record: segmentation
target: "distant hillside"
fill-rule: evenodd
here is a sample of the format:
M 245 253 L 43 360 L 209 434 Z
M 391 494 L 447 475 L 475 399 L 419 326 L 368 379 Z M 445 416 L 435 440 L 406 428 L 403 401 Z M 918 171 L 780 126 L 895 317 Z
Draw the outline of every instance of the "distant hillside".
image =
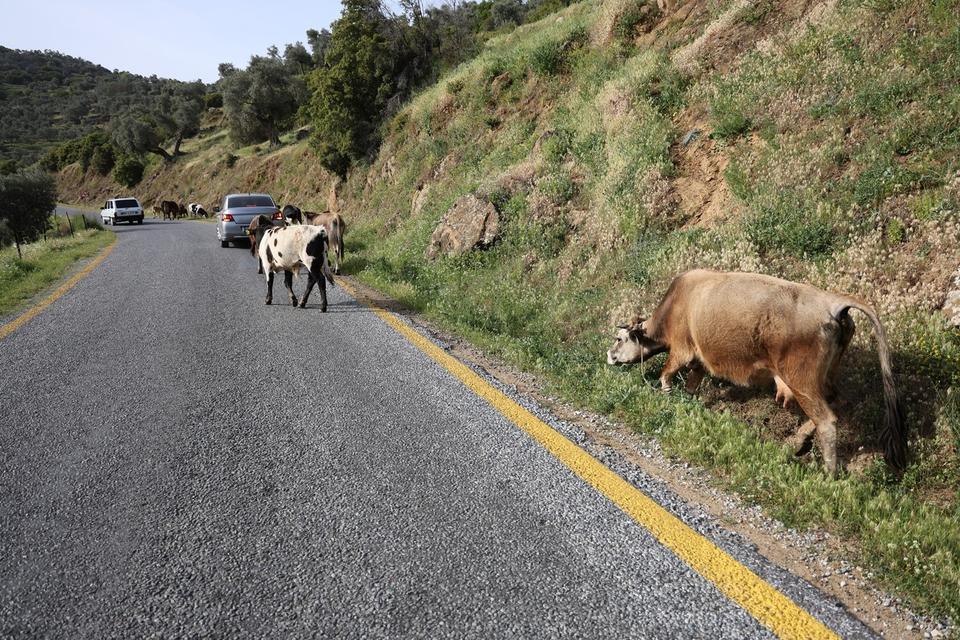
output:
M 179 81 L 112 71 L 82 59 L 51 51 L 22 51 L 0 46 L 0 159 L 12 159 L 24 164 L 32 163 L 56 144 L 83 136 L 108 122 L 111 116 L 135 106 L 153 106 L 159 98 L 191 84 Z

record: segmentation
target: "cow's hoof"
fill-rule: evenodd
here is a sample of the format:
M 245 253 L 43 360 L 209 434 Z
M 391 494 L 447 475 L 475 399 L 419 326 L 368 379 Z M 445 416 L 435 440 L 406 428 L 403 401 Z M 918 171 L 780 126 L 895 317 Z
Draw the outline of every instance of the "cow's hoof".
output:
M 292 306 L 296 307 L 298 306 L 298 302 L 297 298 L 293 297 L 292 296 L 291 301 Z
M 320 310 L 322 313 L 326 313 L 327 311 L 327 307 L 326 305 L 322 305 L 320 309 Z
M 267 298 L 265 301 L 266 306 L 267 305 L 271 305 L 272 304 L 272 300 L 271 298 Z
M 806 455 L 812 449 L 813 441 L 813 434 L 806 436 L 796 434 L 786 439 L 786 444 L 791 447 L 796 457 L 800 457 Z

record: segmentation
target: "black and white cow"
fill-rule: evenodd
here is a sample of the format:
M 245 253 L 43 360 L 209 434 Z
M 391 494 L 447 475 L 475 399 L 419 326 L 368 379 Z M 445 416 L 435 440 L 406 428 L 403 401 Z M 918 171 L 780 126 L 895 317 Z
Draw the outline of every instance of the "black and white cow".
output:
M 258 256 L 267 282 L 266 304 L 271 305 L 274 273 L 284 271 L 284 284 L 288 291 L 291 304 L 297 307 L 298 301 L 293 291 L 292 284 L 294 272 L 306 267 L 308 274 L 307 287 L 299 304 L 301 308 L 305 307 L 314 283 L 318 285 L 321 298 L 321 311 L 325 312 L 327 308 L 326 280 L 334 284 L 333 275 L 328 264 L 326 231 L 321 227 L 297 225 L 281 227 L 269 227 L 264 233 L 258 244 Z
M 208 217 L 207 211 L 203 208 L 201 204 L 193 202 L 188 204 L 188 208 L 191 214 L 200 217 Z
M 300 209 L 293 205 L 288 204 L 283 207 L 282 213 L 284 218 L 288 224 L 303 224 L 303 217 Z

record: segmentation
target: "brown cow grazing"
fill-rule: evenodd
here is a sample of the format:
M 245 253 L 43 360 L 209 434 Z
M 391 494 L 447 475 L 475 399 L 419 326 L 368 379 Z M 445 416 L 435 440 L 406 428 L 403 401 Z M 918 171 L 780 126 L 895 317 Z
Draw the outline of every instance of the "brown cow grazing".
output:
M 181 203 L 177 204 L 178 210 L 178 217 L 183 218 L 187 217 L 188 213 L 187 208 Z
M 836 378 L 840 360 L 856 329 L 849 309 L 859 310 L 871 320 L 876 333 L 886 407 L 885 422 L 881 437 L 888 465 L 901 471 L 906 465 L 907 436 L 902 409 L 894 384 L 885 332 L 873 308 L 854 298 L 760 274 L 693 270 L 674 278 L 666 294 L 649 319 L 638 318 L 628 326 L 619 327 L 614 344 L 607 353 L 608 364 L 638 363 L 656 354 L 670 351 L 660 377 L 663 391 L 670 391 L 672 377 L 686 365 L 690 370 L 685 388 L 693 393 L 706 372 L 745 386 L 774 379 L 778 400 L 795 400 L 809 418 L 788 441 L 799 456 L 808 450 L 815 433 L 828 474 L 837 474 L 835 417 L 826 399 Z

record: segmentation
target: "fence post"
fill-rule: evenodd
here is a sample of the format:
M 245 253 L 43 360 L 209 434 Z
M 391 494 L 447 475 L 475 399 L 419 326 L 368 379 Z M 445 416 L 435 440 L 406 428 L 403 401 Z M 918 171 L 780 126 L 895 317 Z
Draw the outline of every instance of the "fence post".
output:
M 69 212 L 66 212 L 65 215 L 66 218 L 68 223 L 68 226 L 71 237 L 73 237 L 74 233 L 73 227 L 72 226 L 72 222 L 70 218 Z

